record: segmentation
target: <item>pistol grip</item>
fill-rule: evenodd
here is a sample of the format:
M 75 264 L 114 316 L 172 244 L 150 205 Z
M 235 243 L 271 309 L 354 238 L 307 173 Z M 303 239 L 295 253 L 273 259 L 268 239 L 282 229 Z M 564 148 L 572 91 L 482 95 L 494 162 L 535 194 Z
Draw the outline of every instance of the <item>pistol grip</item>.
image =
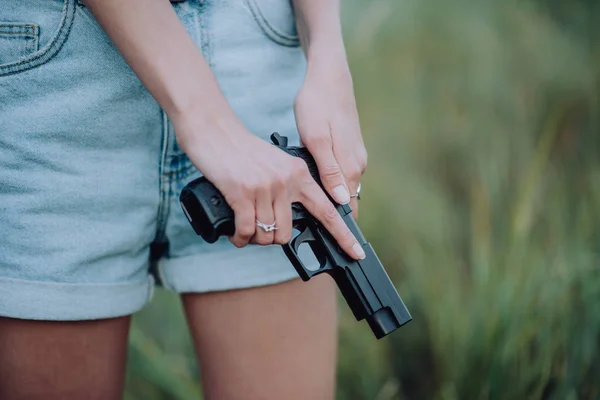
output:
M 234 213 L 227 203 L 224 197 L 215 186 L 204 177 L 201 177 L 194 180 L 184 187 L 180 195 L 180 204 L 189 222 L 197 234 L 201 236 L 207 243 L 215 243 L 220 236 L 232 236 L 235 232 L 235 222 Z
M 327 254 L 323 244 L 316 239 L 312 229 L 317 229 L 310 226 L 304 226 L 299 235 L 295 237 L 288 243 L 282 246 L 284 252 L 292 264 L 303 281 L 307 281 L 314 276 L 324 272 L 331 271 L 333 270 L 333 266 L 327 257 Z M 299 255 L 300 246 L 305 243 L 309 245 L 319 263 L 319 267 L 313 270 L 306 268 Z

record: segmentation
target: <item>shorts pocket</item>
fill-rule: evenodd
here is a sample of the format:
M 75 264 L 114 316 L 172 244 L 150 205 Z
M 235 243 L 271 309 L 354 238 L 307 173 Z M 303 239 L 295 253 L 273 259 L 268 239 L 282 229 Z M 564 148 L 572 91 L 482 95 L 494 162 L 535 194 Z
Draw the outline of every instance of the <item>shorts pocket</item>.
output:
M 75 0 L 64 0 L 59 25 L 51 28 L 53 32 L 49 41 L 40 48 L 39 41 L 39 37 L 40 27 L 33 23 L 25 23 L 6 21 L 0 22 L 0 76 L 10 75 L 22 72 L 41 65 L 47 62 L 58 53 L 64 44 L 70 31 L 73 22 L 75 10 Z
M 300 41 L 297 32 L 293 6 L 290 0 L 244 0 L 248 7 L 252 13 L 254 18 L 266 36 L 274 42 L 284 46 L 293 47 L 299 47 Z
M 4 22 L 0 22 L 0 65 L 5 64 L 18 60 L 31 54 L 38 50 L 39 36 L 39 26 L 32 23 Z

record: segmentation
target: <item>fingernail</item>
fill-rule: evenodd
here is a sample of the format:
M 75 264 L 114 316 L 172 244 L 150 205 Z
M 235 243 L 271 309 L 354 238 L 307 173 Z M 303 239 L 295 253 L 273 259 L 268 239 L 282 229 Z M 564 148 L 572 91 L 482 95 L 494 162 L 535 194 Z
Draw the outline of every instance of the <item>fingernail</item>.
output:
M 366 255 L 359 243 L 355 243 L 353 246 L 353 251 L 356 256 L 361 260 L 363 260 L 366 256 Z
M 346 188 L 342 185 L 339 185 L 332 190 L 334 199 L 340 204 L 348 204 L 350 201 L 350 197 L 349 193 Z

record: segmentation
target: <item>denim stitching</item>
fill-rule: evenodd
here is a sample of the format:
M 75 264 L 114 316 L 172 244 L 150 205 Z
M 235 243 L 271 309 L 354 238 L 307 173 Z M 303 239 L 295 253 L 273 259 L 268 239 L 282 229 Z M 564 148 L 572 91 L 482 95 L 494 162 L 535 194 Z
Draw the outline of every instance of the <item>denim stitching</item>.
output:
M 8 40 L 19 40 L 23 41 L 24 47 L 24 54 L 18 58 L 26 57 L 38 50 L 39 38 L 39 28 L 36 24 L 16 23 L 0 23 L 0 38 L 5 38 Z
M 26 51 L 28 54 L 34 52 L 38 50 L 38 37 L 36 36 L 32 36 L 25 40 L 25 45 Z
M 33 29 L 36 25 L 36 24 L 29 23 L 9 22 L 1 22 L 0 20 L 0 28 L 4 27 L 19 28 L 29 28 Z
M 166 162 L 168 149 L 169 135 L 169 126 L 168 119 L 164 111 L 161 111 L 163 123 L 163 129 L 161 149 L 161 155 L 159 167 L 159 204 L 157 212 L 157 225 L 156 240 L 162 240 L 166 224 L 166 218 L 164 217 L 168 211 L 168 206 L 169 200 L 165 190 L 167 180 L 163 173 L 166 166 Z
M 34 35 L 38 35 L 39 31 L 39 27 L 35 24 L 27 23 L 14 23 L 0 22 L 0 34 L 3 35 L 15 34 Z
M 184 173 L 194 168 L 194 166 L 190 164 L 188 166 L 187 163 L 181 163 L 182 165 L 182 167 L 176 170 L 163 173 L 163 176 L 168 177 L 172 177 L 175 175 L 179 175 Z
M 188 176 L 193 175 L 196 171 L 196 169 L 194 165 L 190 163 L 189 165 L 185 165 L 181 168 L 177 170 L 164 173 L 161 176 L 166 179 L 175 179 L 179 180 L 187 178 Z
M 39 50 L 39 28 L 36 26 L 35 36 L 34 37 L 32 45 L 33 49 L 33 50 L 31 51 L 36 52 Z
M 194 175 L 197 171 L 196 167 L 192 165 L 185 169 L 186 170 L 181 171 L 183 175 L 182 174 L 179 178 L 179 180 L 183 180 L 188 178 L 190 176 Z
M 43 48 L 40 53 L 29 58 L 19 61 L 3 65 L 0 65 L 0 76 L 8 76 L 31 69 L 47 62 L 60 52 L 70 33 L 72 28 L 75 11 L 75 5 L 74 0 L 65 0 L 65 4 L 61 16 L 61 23 L 58 29 L 58 32 L 50 43 Z
M 214 68 L 212 50 L 212 41 L 210 37 L 212 29 L 210 25 L 211 21 L 208 14 L 211 9 L 209 2 L 209 0 L 199 0 L 199 9 L 198 11 L 200 23 L 198 29 L 200 36 L 200 40 L 201 50 L 206 61 L 210 68 Z
M 284 32 L 279 31 L 276 27 L 272 25 L 269 21 L 264 15 L 260 6 L 256 1 L 257 0 L 249 0 L 247 1 L 251 1 L 256 4 L 256 9 L 262 20 L 263 20 L 267 27 L 269 27 L 273 34 L 280 37 L 281 38 L 287 40 L 297 40 L 299 36 L 295 35 L 289 35 Z
M 272 25 L 264 15 L 256 0 L 244 0 L 251 12 L 255 20 L 267 37 L 279 44 L 289 47 L 297 47 L 300 43 L 298 35 L 289 35 L 280 31 Z
M 0 37 L 17 36 L 22 36 L 28 38 L 32 38 L 37 37 L 33 34 L 29 33 L 23 33 L 5 32 L 0 32 Z

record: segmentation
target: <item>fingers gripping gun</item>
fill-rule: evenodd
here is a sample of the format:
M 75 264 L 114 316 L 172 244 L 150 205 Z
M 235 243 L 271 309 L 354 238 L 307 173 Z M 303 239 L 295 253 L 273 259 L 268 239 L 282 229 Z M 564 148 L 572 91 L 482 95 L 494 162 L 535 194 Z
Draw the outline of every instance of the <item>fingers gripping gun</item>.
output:
M 299 203 L 294 203 L 292 207 L 293 227 L 300 232 L 288 243 L 281 247 L 303 281 L 307 281 L 312 277 L 321 273 L 327 273 L 334 279 L 347 303 L 357 320 L 366 319 L 375 336 L 380 339 L 410 321 L 412 318 L 371 246 L 365 239 L 351 213 L 350 205 L 336 205 L 338 211 L 365 251 L 366 258 L 359 261 L 354 260 L 343 251 L 328 231 Z M 205 178 L 201 177 L 191 182 L 182 190 L 180 201 L 185 214 L 196 233 L 209 243 L 213 243 L 221 236 L 232 236 L 235 231 L 233 212 L 218 189 Z M 302 158 L 307 164 L 313 178 L 322 186 L 315 161 L 305 147 L 287 147 L 287 138 L 275 133 L 270 138 L 276 146 L 291 155 Z M 315 269 L 307 269 L 298 255 L 299 247 L 305 243 L 309 245 L 319 263 L 319 267 Z

